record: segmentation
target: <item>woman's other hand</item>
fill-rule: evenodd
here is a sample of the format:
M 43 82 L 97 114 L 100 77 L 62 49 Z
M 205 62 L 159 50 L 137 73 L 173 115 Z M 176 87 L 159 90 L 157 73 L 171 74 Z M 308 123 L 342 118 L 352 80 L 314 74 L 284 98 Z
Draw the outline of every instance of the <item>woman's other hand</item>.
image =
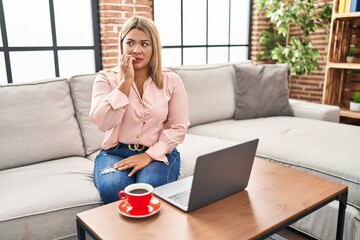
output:
M 143 153 L 141 154 L 137 154 L 122 160 L 121 161 L 114 164 L 114 168 L 120 170 L 125 170 L 131 168 L 133 168 L 131 172 L 127 175 L 130 177 L 134 174 L 139 170 L 143 168 L 153 161 L 153 160 L 147 153 Z

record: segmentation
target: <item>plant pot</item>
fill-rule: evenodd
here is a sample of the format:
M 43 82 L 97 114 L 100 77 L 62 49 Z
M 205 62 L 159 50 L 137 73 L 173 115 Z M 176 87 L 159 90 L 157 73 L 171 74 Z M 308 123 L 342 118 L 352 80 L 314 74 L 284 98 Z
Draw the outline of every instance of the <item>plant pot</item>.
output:
M 354 59 L 354 57 L 352 56 L 347 56 L 346 59 L 347 64 L 348 63 L 352 63 Z
M 360 112 L 360 103 L 350 102 L 350 111 L 359 112 Z

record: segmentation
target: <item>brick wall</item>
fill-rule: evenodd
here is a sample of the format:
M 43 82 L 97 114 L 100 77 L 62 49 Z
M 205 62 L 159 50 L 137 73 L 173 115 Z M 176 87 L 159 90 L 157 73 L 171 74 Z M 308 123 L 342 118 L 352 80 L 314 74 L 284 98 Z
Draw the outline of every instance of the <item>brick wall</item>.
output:
M 111 68 L 117 64 L 117 54 L 118 34 L 125 20 L 134 15 L 140 15 L 152 18 L 152 0 L 99 0 L 100 18 L 101 43 L 102 51 L 102 58 L 103 68 Z M 320 67 L 320 69 L 307 76 L 297 77 L 298 76 L 292 77 L 290 85 L 290 97 L 293 98 L 307 100 L 313 102 L 321 102 L 324 80 L 326 60 L 327 48 L 328 41 L 324 30 L 317 30 L 311 37 L 313 45 L 318 48 L 320 55 L 318 60 Z M 251 59 L 255 61 L 258 50 L 258 37 L 260 31 L 267 28 L 267 19 L 258 12 L 255 5 L 256 0 L 253 0 L 254 4 L 253 9 L 253 19 L 251 48 L 252 52 Z M 320 3 L 327 0 L 315 0 Z
M 328 41 L 326 33 L 324 29 L 318 29 L 310 38 L 310 39 L 314 47 L 318 49 L 320 54 L 318 61 L 320 69 L 315 71 L 311 74 L 302 77 L 296 76 L 292 76 L 290 83 L 289 81 L 290 95 L 291 98 L 300 99 L 320 103 L 322 99 L 323 86 L 324 82 L 326 62 L 327 50 Z M 252 50 L 251 59 L 256 62 L 256 55 L 259 51 L 258 46 L 258 40 L 260 32 L 268 27 L 267 23 L 268 21 L 256 8 L 256 0 L 254 0 L 253 9 L 253 23 L 251 48 Z M 315 0 L 316 3 L 322 3 L 327 0 Z M 296 29 L 293 30 L 292 34 L 297 34 Z M 333 1 L 326 1 L 330 3 Z

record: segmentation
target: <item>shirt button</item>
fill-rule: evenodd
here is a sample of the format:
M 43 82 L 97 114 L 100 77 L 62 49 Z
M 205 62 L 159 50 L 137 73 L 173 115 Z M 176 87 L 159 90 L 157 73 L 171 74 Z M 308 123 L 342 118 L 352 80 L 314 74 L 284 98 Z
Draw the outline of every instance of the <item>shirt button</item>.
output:
M 139 136 L 140 135 L 136 134 L 136 138 L 139 138 Z

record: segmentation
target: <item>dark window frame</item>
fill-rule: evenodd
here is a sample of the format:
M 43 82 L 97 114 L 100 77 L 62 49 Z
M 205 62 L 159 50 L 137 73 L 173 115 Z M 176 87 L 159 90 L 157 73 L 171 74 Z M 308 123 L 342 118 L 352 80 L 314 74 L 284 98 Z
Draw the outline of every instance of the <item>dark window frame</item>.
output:
M 0 52 L 4 52 L 4 56 L 7 78 L 7 83 L 13 83 L 13 79 L 12 74 L 10 58 L 10 52 L 21 51 L 53 51 L 54 61 L 55 76 L 60 77 L 59 68 L 58 50 L 94 50 L 95 71 L 97 72 L 102 69 L 101 39 L 100 32 L 99 2 L 99 0 L 89 0 L 91 1 L 93 28 L 94 45 L 90 46 L 58 46 L 57 43 L 56 30 L 54 9 L 54 5 L 53 0 L 49 0 L 49 7 L 51 26 L 52 42 L 52 46 L 23 47 L 9 47 L 8 42 L 6 26 L 3 4 L 3 0 L 0 0 L 0 22 L 2 37 L 3 46 L 0 46 Z
M 184 45 L 183 40 L 183 13 L 183 0 L 179 0 L 181 1 L 181 41 L 180 45 L 163 45 L 162 48 L 165 49 L 181 49 L 181 65 L 185 64 L 184 63 L 184 53 L 183 53 L 185 48 L 206 48 L 206 64 L 208 64 L 208 52 L 209 48 L 220 47 L 228 47 L 228 62 L 230 62 L 230 47 L 248 47 L 248 59 L 251 59 L 251 42 L 252 22 L 252 12 L 253 0 L 249 0 L 249 25 L 248 44 L 230 44 L 231 34 L 231 0 L 227 0 L 229 1 L 229 26 L 228 44 L 208 44 L 208 19 L 209 21 L 208 14 L 208 0 L 206 0 L 206 34 L 207 32 L 206 39 L 206 44 L 200 45 Z M 155 13 L 154 15 L 155 1 L 157 0 L 153 0 L 153 4 L 152 9 L 153 20 L 155 21 Z

